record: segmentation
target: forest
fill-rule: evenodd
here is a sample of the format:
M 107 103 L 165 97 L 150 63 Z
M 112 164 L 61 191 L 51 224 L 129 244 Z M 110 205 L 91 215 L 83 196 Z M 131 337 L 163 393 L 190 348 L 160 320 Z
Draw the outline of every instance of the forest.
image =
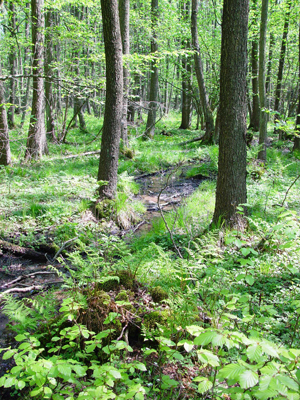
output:
M 105 400 L 173 400 L 196 399 L 219 400 L 300 400 L 300 2 L 295 0 L 0 0 L 0 283 L 0 399 Z

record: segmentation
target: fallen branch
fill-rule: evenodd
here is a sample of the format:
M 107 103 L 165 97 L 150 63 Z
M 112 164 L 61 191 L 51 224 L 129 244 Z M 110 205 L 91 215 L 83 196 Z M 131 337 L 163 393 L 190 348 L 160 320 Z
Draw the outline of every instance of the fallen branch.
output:
M 13 292 L 23 292 L 21 293 L 28 292 L 34 290 L 41 290 L 45 287 L 43 286 L 37 285 L 33 285 L 25 288 L 13 288 L 9 289 L 4 292 L 0 294 L 0 300 L 7 294 Z
M 290 190 L 300 177 L 300 173 L 291 184 L 287 190 L 284 198 L 282 202 L 281 206 L 282 208 L 284 204 Z
M 67 240 L 69 241 L 64 242 L 60 249 L 58 250 L 53 259 L 53 261 L 56 260 L 56 259 L 66 247 L 74 241 L 78 239 L 78 236 L 75 236 L 77 237 Z
M 179 143 L 180 147 L 181 146 L 195 142 L 199 141 L 203 141 L 201 140 L 203 139 L 205 135 L 204 135 L 200 137 L 199 137 L 183 142 Z
M 4 250 L 4 251 L 13 253 L 14 255 L 24 257 L 24 258 L 31 259 L 39 261 L 47 261 L 46 256 L 42 253 L 36 251 L 32 249 L 22 247 L 3 240 L 0 240 L 0 249 Z
M 25 275 L 20 276 L 17 278 L 11 281 L 6 283 L 1 286 L 1 289 L 3 289 L 16 283 L 26 279 L 28 278 L 32 278 L 36 276 L 37 275 L 49 275 L 58 274 L 54 271 L 50 271 L 52 272 L 46 271 L 39 271 Z

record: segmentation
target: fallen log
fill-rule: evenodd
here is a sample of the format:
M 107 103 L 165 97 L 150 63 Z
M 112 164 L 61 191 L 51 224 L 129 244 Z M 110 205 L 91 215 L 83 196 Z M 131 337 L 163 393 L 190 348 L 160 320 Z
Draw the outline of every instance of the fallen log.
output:
M 0 294 L 0 300 L 7 294 L 13 292 L 21 292 L 25 293 L 33 290 L 41 290 L 45 287 L 43 286 L 37 285 L 33 285 L 28 287 L 22 288 L 12 288 L 5 291 Z
M 0 240 L 0 249 L 4 252 L 8 252 L 12 253 L 17 256 L 20 256 L 27 259 L 30 259 L 43 262 L 48 260 L 44 254 L 36 251 L 32 249 L 19 246 L 3 240 Z

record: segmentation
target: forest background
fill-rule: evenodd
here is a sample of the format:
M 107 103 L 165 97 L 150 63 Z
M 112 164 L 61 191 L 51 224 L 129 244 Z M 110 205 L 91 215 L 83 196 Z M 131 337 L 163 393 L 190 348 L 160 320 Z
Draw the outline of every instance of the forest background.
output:
M 11 396 L 62 399 L 158 399 L 162 398 L 299 399 L 299 319 L 300 313 L 299 234 L 300 16 L 300 5 L 294 0 L 210 1 L 113 1 L 109 2 L 20 0 L 1 2 L 0 138 L 1 190 L 2 311 L 11 321 L 2 362 L 5 372 L 0 381 L 6 400 Z M 191 180 L 193 189 L 188 197 L 180 192 Z M 55 280 L 44 280 L 48 272 Z M 109 79 L 115 73 L 123 79 Z M 116 47 L 107 48 L 116 39 Z M 24 257 L 32 261 L 24 266 Z

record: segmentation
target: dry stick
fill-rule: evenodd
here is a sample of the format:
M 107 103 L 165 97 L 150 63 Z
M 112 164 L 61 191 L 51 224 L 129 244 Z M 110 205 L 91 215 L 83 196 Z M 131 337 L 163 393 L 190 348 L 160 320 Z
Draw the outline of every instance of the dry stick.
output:
M 282 208 L 287 197 L 290 190 L 300 177 L 300 174 L 299 174 L 289 187 L 286 192 L 284 199 L 282 202 L 281 206 Z
M 38 271 L 36 272 L 25 275 L 20 276 L 17 278 L 11 281 L 6 283 L 1 286 L 1 289 L 5 289 L 4 288 L 9 286 L 17 282 L 24 280 L 28 278 L 34 277 L 36 275 L 52 275 L 57 273 L 54 271 L 50 272 L 46 271 Z
M 73 121 L 77 116 L 81 110 L 84 105 L 85 105 L 89 98 L 88 96 L 85 101 L 81 104 L 77 111 L 74 114 L 67 127 L 65 131 L 63 136 L 61 138 L 61 142 L 64 143 L 65 143 L 66 138 L 67 134 L 72 122 L 73 122 Z
M 0 294 L 0 300 L 7 294 L 13 292 L 26 292 L 34 290 L 41 290 L 45 287 L 38 285 L 33 285 L 26 288 L 13 288 L 9 289 L 4 292 Z
M 63 245 L 61 247 L 57 252 L 53 258 L 53 261 L 56 260 L 56 259 L 66 247 L 68 247 L 69 244 L 74 241 L 78 239 L 78 236 L 77 236 L 74 238 L 70 239 L 63 243 Z

